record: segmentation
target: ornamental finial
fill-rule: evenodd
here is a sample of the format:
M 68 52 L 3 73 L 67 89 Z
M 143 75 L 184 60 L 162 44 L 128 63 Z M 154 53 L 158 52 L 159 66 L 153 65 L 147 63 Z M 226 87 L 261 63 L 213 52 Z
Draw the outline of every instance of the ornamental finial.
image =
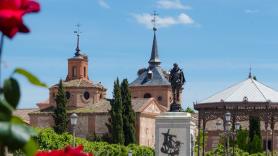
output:
M 154 18 L 150 21 L 153 23 L 153 31 L 155 32 L 157 30 L 156 25 L 157 24 L 156 21 L 157 23 L 156 18 L 158 15 L 156 11 L 154 11 L 152 15 L 153 17 Z
M 77 25 L 76 24 L 77 30 L 73 32 L 76 34 L 77 34 L 77 43 L 75 56 L 77 56 L 82 55 L 80 53 L 79 42 L 79 38 L 81 33 L 80 30 L 80 26 L 82 25 L 78 24 Z

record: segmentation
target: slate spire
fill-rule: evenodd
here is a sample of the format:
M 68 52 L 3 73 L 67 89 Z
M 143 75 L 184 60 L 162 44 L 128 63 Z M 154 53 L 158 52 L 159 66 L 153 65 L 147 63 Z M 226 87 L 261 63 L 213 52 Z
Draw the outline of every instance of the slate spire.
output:
M 161 64 L 159 63 L 161 63 L 159 58 L 157 45 L 156 34 L 157 29 L 156 26 L 156 17 L 158 14 L 154 11 L 153 15 L 153 19 L 152 21 L 154 25 L 153 28 L 154 34 L 152 47 L 151 56 L 149 62 L 148 62 L 150 66 L 157 66 Z

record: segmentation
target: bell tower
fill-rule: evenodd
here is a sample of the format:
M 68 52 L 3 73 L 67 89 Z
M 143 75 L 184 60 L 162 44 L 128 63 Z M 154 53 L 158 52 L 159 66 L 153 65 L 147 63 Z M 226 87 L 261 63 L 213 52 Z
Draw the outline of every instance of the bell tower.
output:
M 77 42 L 76 51 L 74 57 L 68 59 L 68 72 L 66 80 L 67 81 L 78 79 L 80 79 L 89 80 L 88 75 L 88 57 L 84 54 L 81 53 L 79 46 L 80 31 L 79 30 L 80 25 L 78 23 L 77 28 L 78 28 L 77 31 L 73 32 L 77 34 Z

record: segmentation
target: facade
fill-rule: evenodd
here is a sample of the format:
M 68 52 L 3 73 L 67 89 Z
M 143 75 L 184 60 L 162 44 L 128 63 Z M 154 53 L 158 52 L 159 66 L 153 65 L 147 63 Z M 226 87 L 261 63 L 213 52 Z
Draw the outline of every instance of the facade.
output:
M 95 83 L 89 79 L 88 72 L 88 56 L 80 52 L 79 45 L 79 34 L 77 34 L 78 39 L 76 51 L 73 57 L 68 59 L 68 73 L 66 78 L 62 81 L 68 101 L 66 106 L 68 111 L 68 116 L 73 113 L 78 114 L 78 123 L 76 127 L 76 135 L 80 137 L 90 138 L 94 135 L 105 135 L 108 131 L 105 123 L 108 123 L 111 100 L 106 98 L 106 88 L 100 83 Z M 171 86 L 168 80 L 168 73 L 160 67 L 160 61 L 158 56 L 156 36 L 155 31 L 154 34 L 151 58 L 149 61 L 149 68 L 138 70 L 138 78 L 130 84 L 130 89 L 132 97 L 132 107 L 136 114 L 136 136 L 139 144 L 154 147 L 155 137 L 155 117 L 161 113 L 168 110 L 172 99 Z M 53 127 L 54 123 L 53 116 L 52 118 L 53 111 L 56 106 L 55 98 L 58 90 L 58 83 L 49 88 L 49 97 L 47 100 L 37 103 L 39 109 L 31 112 L 29 112 L 30 121 L 30 125 L 42 128 Z M 70 131 L 70 124 L 69 126 L 68 125 Z

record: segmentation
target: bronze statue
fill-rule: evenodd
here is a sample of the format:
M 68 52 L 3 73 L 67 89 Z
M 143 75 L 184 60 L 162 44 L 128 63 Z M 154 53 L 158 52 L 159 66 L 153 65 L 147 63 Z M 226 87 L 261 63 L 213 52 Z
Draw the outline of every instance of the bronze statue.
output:
M 173 100 L 173 104 L 172 102 L 170 110 L 171 112 L 175 112 L 180 111 L 181 107 L 179 103 L 178 103 L 180 100 L 180 92 L 185 82 L 185 80 L 184 76 L 183 71 L 179 68 L 177 63 L 174 63 L 173 66 L 174 66 L 172 70 L 171 68 L 169 79 L 170 82 L 172 87 Z

